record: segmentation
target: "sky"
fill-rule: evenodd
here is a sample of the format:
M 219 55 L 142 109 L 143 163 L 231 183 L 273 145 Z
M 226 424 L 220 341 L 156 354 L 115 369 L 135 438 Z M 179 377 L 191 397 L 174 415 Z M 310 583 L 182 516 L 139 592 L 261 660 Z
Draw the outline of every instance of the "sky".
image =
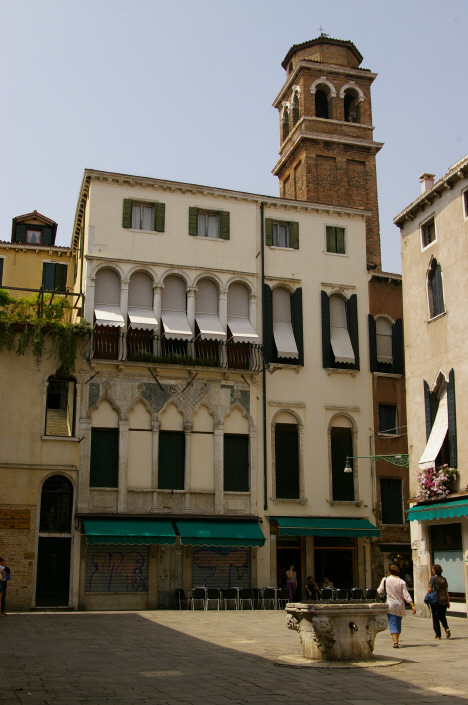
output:
M 291 46 L 318 37 L 322 31 L 334 38 L 352 41 L 364 57 L 361 66 L 378 74 L 372 89 L 374 140 L 385 143 L 377 158 L 377 166 L 383 270 L 401 273 L 399 232 L 392 219 L 420 194 L 419 176 L 426 171 L 442 178 L 450 166 L 468 153 L 466 88 L 468 11 L 467 0 L 325 0 L 15 0 L 0 0 L 0 85 L 2 101 L 0 116 L 0 240 L 11 240 L 11 218 L 35 210 L 58 222 L 57 244 L 69 246 L 79 189 L 85 167 L 278 196 L 280 184 L 271 171 L 279 156 L 279 117 L 272 105 L 286 78 L 281 63 Z

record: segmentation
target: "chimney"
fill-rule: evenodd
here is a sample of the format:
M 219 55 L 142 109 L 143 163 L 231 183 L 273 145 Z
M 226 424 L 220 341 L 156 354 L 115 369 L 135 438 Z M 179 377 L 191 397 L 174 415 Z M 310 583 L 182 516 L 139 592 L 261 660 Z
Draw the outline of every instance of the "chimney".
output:
M 419 178 L 421 185 L 421 193 L 423 193 L 428 190 L 432 188 L 434 184 L 435 174 L 423 173 Z

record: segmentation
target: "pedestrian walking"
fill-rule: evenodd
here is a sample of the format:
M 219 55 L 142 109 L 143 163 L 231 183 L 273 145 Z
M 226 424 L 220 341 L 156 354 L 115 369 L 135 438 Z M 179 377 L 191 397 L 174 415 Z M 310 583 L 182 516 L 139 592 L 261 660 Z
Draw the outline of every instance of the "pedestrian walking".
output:
M 436 591 L 437 595 L 437 603 L 430 605 L 432 616 L 433 627 L 436 641 L 441 639 L 441 624 L 444 629 L 447 638 L 451 638 L 451 632 L 446 619 L 446 612 L 450 605 L 450 600 L 447 580 L 442 575 L 442 567 L 438 564 L 434 564 L 431 569 L 432 575 L 431 579 L 428 585 L 428 592 Z
M 389 606 L 388 618 L 389 628 L 393 641 L 393 648 L 399 648 L 399 641 L 401 630 L 402 619 L 405 613 L 405 601 L 411 606 L 413 614 L 417 611 L 408 590 L 405 581 L 399 578 L 400 569 L 395 563 L 389 566 L 389 576 L 383 579 L 377 591 L 381 597 L 385 592 L 387 597 L 386 601 Z

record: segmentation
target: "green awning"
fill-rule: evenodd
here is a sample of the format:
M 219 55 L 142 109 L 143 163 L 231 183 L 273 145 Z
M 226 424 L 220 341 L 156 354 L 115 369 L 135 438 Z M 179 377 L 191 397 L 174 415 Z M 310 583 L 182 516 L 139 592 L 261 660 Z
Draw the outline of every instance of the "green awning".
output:
M 320 517 L 276 517 L 272 516 L 269 520 L 274 520 L 278 523 L 280 536 L 332 536 L 339 537 L 372 536 L 380 536 L 380 530 L 366 519 L 351 519 Z
M 150 544 L 174 544 L 176 540 L 176 535 L 171 521 L 160 519 L 129 519 L 125 518 L 93 519 L 85 518 L 83 522 L 86 538 L 88 544 L 129 544 L 133 545 Z
M 468 499 L 460 499 L 460 500 L 449 502 L 439 502 L 429 505 L 417 505 L 408 509 L 408 520 L 413 521 L 417 520 L 420 521 L 436 519 L 452 518 L 464 516 L 468 516 Z
M 265 538 L 257 521 L 215 521 L 177 520 L 177 526 L 181 539 L 182 545 L 199 545 L 229 547 L 236 547 L 261 546 L 265 543 Z

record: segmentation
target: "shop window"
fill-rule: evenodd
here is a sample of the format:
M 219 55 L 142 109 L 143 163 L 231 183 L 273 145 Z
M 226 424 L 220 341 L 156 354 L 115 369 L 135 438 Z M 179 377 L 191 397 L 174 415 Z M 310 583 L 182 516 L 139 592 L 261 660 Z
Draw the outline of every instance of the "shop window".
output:
M 249 492 L 249 435 L 224 434 L 224 492 Z

